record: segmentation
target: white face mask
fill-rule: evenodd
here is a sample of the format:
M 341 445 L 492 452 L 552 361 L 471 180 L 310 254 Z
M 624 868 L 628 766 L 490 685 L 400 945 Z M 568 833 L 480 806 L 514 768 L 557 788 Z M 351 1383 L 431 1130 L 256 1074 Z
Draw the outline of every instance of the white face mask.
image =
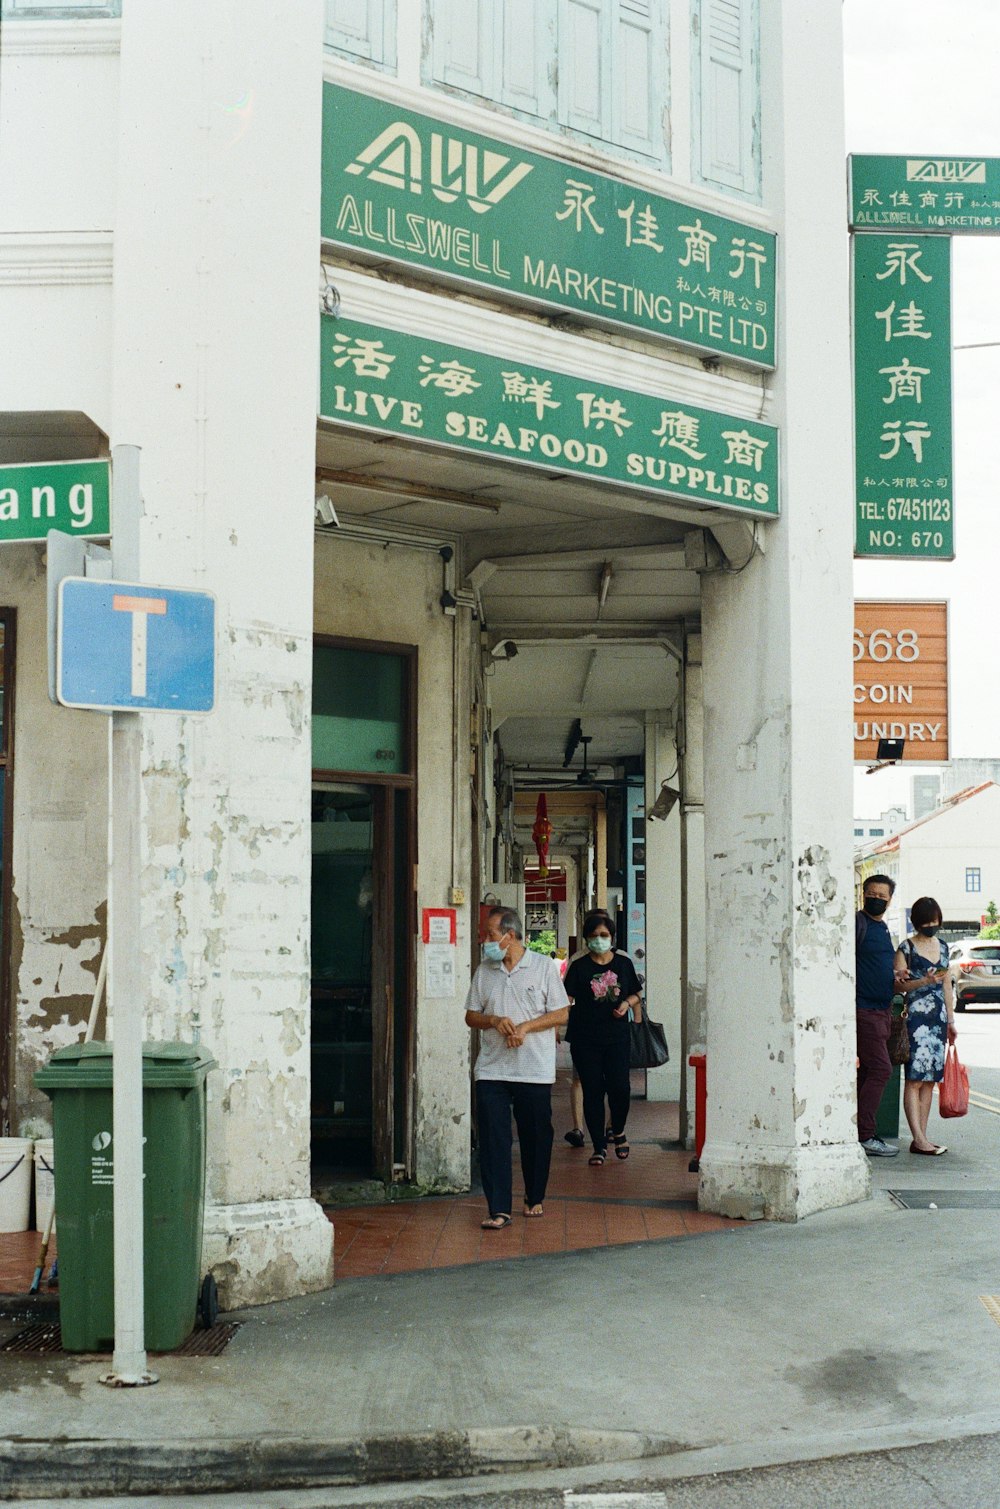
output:
M 587 947 L 593 954 L 602 954 L 610 951 L 612 946 L 610 937 L 602 935 L 597 935 L 585 939 Z

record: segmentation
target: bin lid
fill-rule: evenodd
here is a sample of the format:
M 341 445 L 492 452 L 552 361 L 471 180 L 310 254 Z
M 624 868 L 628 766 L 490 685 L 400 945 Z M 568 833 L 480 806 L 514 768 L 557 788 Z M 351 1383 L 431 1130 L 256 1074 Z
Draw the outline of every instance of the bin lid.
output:
M 111 1086 L 113 1074 L 112 1064 L 113 1044 L 105 1041 L 92 1041 L 67 1045 L 53 1053 L 48 1062 L 34 1077 L 34 1082 L 39 1089 L 91 1087 L 104 1088 Z M 172 1041 L 143 1043 L 143 1088 L 195 1088 L 203 1083 L 208 1073 L 218 1063 L 202 1046 Z

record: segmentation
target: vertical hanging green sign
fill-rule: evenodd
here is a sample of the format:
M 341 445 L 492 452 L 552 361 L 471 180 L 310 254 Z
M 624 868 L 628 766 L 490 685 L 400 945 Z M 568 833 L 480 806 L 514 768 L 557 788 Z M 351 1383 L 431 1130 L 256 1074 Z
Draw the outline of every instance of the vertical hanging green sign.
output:
M 856 508 L 856 556 L 882 558 L 952 559 L 954 555 L 951 374 L 950 241 L 946 236 L 882 235 L 864 233 L 853 236 Z

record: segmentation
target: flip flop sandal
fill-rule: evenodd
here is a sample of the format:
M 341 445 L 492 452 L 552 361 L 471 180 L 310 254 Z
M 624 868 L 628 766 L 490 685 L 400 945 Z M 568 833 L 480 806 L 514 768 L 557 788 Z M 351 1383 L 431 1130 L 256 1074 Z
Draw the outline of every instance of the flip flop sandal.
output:
M 587 1160 L 590 1167 L 602 1167 L 606 1160 L 606 1152 L 596 1152 Z
M 512 1219 L 509 1214 L 502 1214 L 487 1219 L 481 1222 L 481 1229 L 485 1231 L 499 1231 L 511 1225 Z
M 525 1218 L 541 1218 L 545 1212 L 540 1204 L 539 1205 L 530 1207 L 525 1205 L 523 1213 Z
M 616 1158 L 622 1161 L 627 1160 L 630 1153 L 630 1149 L 627 1138 L 625 1134 L 614 1137 L 615 1151 Z

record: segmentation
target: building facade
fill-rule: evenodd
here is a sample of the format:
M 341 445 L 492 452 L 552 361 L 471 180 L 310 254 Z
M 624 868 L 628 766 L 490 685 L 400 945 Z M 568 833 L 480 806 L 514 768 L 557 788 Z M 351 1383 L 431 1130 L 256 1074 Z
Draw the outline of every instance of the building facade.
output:
M 1000 905 L 1000 785 L 988 780 L 951 796 L 927 815 L 906 826 L 888 839 L 873 842 L 860 852 L 855 866 L 858 888 L 868 874 L 885 873 L 896 882 L 897 889 L 885 918 L 894 936 L 902 938 L 910 931 L 910 907 L 918 897 L 932 895 L 941 907 L 945 934 L 952 939 L 977 935 L 990 902 Z
M 848 681 L 852 598 L 847 246 L 843 199 L 840 4 L 759 0 L 319 0 L 146 6 L 8 9 L 0 69 L 0 298 L 10 360 L 0 375 L 1 462 L 16 466 L 105 459 L 118 444 L 141 447 L 140 580 L 215 592 L 218 618 L 217 707 L 206 717 L 143 719 L 141 943 L 149 1036 L 202 1040 L 213 1052 L 206 1254 L 229 1305 L 279 1297 L 331 1281 L 331 1228 L 312 1193 L 337 1180 L 405 1181 L 427 1191 L 468 1187 L 472 1130 L 464 987 L 478 952 L 479 906 L 524 884 L 542 792 L 549 802 L 549 861 L 564 873 L 567 942 L 588 904 L 613 897 L 673 1052 L 649 1093 L 685 1102 L 687 1049 L 708 1046 L 709 1116 L 699 1195 L 704 1208 L 787 1220 L 865 1196 L 869 1178 L 854 1126 Z M 3 1118 L 11 1126 L 37 1104 L 30 1078 L 49 1052 L 81 1033 L 106 932 L 107 716 L 54 706 L 47 695 L 45 541 L 19 537 L 0 551 L 4 644 Z

